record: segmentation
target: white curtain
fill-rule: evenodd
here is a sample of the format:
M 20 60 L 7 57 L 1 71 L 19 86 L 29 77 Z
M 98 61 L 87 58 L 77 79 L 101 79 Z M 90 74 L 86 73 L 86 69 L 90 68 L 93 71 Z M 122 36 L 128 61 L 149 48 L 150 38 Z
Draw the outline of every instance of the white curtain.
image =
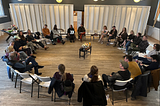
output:
M 49 29 L 51 30 L 56 23 L 57 25 L 57 27 L 60 28 L 64 29 L 66 32 L 70 25 L 73 25 L 73 5 L 71 4 L 36 4 L 17 4 L 11 3 L 10 6 L 11 13 L 13 24 L 15 24 L 21 30 L 27 31 L 27 29 L 29 29 L 33 32 L 40 31 L 40 33 L 43 27 L 45 23 L 46 24 L 47 24 Z
M 106 25 L 109 31 L 110 29 L 111 31 L 112 26 L 115 25 L 118 32 L 119 33 L 121 32 L 123 27 L 126 27 L 127 29 L 128 35 L 132 29 L 133 31 L 134 29 L 135 34 L 139 32 L 143 34 L 145 33 L 145 31 L 149 15 L 150 11 L 150 6 L 140 6 L 122 5 L 85 5 L 84 8 L 84 27 L 90 32 L 88 33 L 93 33 L 96 29 L 100 33 L 104 25 Z

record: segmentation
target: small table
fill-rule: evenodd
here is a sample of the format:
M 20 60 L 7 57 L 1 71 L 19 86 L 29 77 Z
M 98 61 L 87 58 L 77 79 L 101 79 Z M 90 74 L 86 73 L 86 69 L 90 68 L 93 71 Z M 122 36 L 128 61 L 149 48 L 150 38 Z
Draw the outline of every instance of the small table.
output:
M 85 60 L 85 56 L 89 51 L 91 55 L 92 46 L 88 47 L 90 48 L 82 48 L 82 46 L 79 50 L 79 59 L 81 57 L 84 57 Z M 84 55 L 82 56 L 81 53 L 82 52 L 84 52 Z

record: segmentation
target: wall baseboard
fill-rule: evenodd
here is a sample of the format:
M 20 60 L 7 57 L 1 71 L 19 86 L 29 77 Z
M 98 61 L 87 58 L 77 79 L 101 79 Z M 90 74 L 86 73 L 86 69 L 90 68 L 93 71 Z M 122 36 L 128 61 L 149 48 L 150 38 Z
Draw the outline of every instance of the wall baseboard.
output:
M 147 30 L 147 35 L 156 39 L 160 41 L 160 29 L 155 27 L 153 27 L 149 25 L 147 25 L 146 32 Z
M 0 30 L 3 29 L 6 29 L 12 25 L 12 21 L 8 22 L 0 24 Z M 2 35 L 5 35 L 3 34 L 5 33 L 0 31 L 0 37 Z

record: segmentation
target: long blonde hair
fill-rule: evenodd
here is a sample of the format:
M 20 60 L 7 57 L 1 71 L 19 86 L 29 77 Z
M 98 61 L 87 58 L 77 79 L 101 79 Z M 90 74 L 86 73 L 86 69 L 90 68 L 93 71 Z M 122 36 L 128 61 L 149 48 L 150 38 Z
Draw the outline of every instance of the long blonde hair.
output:
M 65 81 L 66 79 L 65 66 L 62 64 L 61 63 L 58 67 L 59 71 L 59 73 L 61 76 L 61 81 Z

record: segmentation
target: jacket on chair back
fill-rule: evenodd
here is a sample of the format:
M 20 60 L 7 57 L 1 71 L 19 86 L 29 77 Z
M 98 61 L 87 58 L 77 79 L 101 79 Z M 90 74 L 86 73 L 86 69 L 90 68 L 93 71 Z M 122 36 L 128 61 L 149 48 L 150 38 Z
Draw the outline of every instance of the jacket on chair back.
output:
M 87 106 L 98 105 L 104 106 L 108 104 L 107 103 L 105 93 L 103 86 L 102 81 L 92 82 L 86 82 L 84 81 L 78 90 L 78 102 L 82 102 L 82 97 L 83 99 L 83 106 Z

